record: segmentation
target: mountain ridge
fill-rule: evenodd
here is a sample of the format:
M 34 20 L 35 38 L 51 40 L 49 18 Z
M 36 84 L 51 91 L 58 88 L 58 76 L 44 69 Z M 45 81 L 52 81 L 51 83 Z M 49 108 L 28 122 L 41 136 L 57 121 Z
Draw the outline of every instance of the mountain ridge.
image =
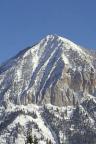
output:
M 28 78 L 27 84 L 29 81 L 29 84 L 25 86 L 27 86 L 29 90 L 29 94 L 30 92 L 30 88 L 32 88 L 31 92 L 32 96 L 37 95 L 37 96 L 35 99 L 36 104 L 38 102 L 38 98 L 40 94 L 41 89 L 45 86 L 45 90 L 42 91 L 41 97 L 45 97 L 43 96 L 46 92 L 47 85 L 44 86 L 44 82 L 43 81 L 47 82 L 47 84 L 50 88 L 51 83 L 52 85 L 51 79 L 55 79 L 53 80 L 57 83 L 56 77 L 55 74 L 59 76 L 58 78 L 61 77 L 64 67 L 68 68 L 73 67 L 70 69 L 76 69 L 76 67 L 80 67 L 84 62 L 87 58 L 87 63 L 91 64 L 90 63 L 92 59 L 92 56 L 88 55 L 89 54 L 86 55 L 85 51 L 72 42 L 64 38 L 58 36 L 48 35 L 48 36 L 41 40 L 40 43 L 39 43 L 31 48 L 24 49 L 24 50 L 19 53 L 13 58 L 12 57 L 11 61 L 9 60 L 8 64 L 6 63 L 0 67 L 0 71 L 1 73 L 7 70 L 7 72 L 9 68 L 9 72 L 11 71 L 13 75 L 13 77 L 17 77 L 17 80 L 15 80 L 15 83 L 18 83 L 18 80 L 20 83 L 20 78 L 22 81 L 22 74 L 23 66 L 26 67 L 28 66 L 28 69 L 31 72 L 28 74 L 28 73 L 23 77 L 29 77 L 27 76 L 30 75 L 29 80 Z M 33 90 L 38 86 L 39 84 L 39 89 L 38 87 L 37 92 Z M 20 91 L 27 94 L 25 95 L 29 95 L 26 92 L 26 90 L 22 91 L 23 89 Z M 59 71 L 57 71 L 57 69 L 62 69 Z M 27 70 L 27 69 L 25 69 L 25 74 Z M 22 96 L 24 94 L 21 94 L 21 98 Z M 54 78 L 52 75 L 53 72 Z M 25 83 L 26 83 L 26 79 L 24 78 L 25 79 Z M 46 76 L 46 72 L 48 73 Z M 48 77 L 50 78 L 47 79 L 47 76 Z M 35 92 L 32 93 L 32 90 L 33 91 Z M 41 81 L 38 80 L 41 79 Z M 29 68 L 32 67 L 31 69 Z M 37 76 L 40 75 L 39 77 Z M 23 88 L 23 83 L 22 86 Z M 48 71 L 49 69 L 49 73 Z M 46 77 L 46 81 L 45 80 Z M 36 81 L 37 79 L 37 83 Z
M 95 116 L 96 108 L 95 110 L 96 104 L 96 59 L 91 52 L 82 48 L 69 40 L 56 35 L 48 35 L 38 43 L 31 47 L 26 48 L 20 52 L 14 57 L 0 66 L 0 143 L 3 144 L 20 144 L 18 143 L 25 144 L 28 136 L 29 130 L 32 137 L 36 136 L 39 144 L 46 144 L 48 139 L 54 144 L 60 144 L 64 142 L 71 144 L 78 144 L 76 143 L 85 144 L 95 144 L 96 140 L 96 114 Z

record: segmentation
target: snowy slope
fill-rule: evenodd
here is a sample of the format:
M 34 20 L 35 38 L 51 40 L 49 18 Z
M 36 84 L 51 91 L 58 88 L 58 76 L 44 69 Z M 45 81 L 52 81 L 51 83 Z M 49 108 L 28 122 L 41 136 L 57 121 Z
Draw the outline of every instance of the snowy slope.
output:
M 13 103 L 18 104 L 26 104 L 30 101 L 33 103 L 37 103 L 39 104 L 52 102 L 50 103 L 58 105 L 57 100 L 57 96 L 55 102 L 53 101 L 55 93 L 53 92 L 58 81 L 59 80 L 64 76 L 62 76 L 69 68 L 73 70 L 79 69 L 81 72 L 83 67 L 88 65 L 89 69 L 92 65 L 93 57 L 85 52 L 81 47 L 66 39 L 55 35 L 48 35 L 47 37 L 42 40 L 36 45 L 31 48 L 28 48 L 19 53 L 19 54 L 5 63 L 0 67 L 0 95 L 1 103 L 6 100 Z M 68 73 L 67 76 L 69 76 Z
M 46 144 L 47 139 L 52 141 L 53 144 L 57 144 L 59 143 L 57 140 L 57 136 L 49 123 L 47 123 L 47 119 L 41 114 L 48 114 L 43 111 L 45 111 L 45 107 L 39 107 L 36 105 L 30 104 L 26 106 L 20 105 L 22 106 L 18 106 L 10 105 L 10 107 L 6 110 L 5 111 L 5 117 L 2 118 L 4 119 L 0 122 L 0 143 L 4 144 L 8 142 L 11 144 L 20 144 L 18 143 L 24 144 L 27 139 L 27 132 L 31 130 L 32 129 L 31 133 L 34 138 L 35 134 L 37 138 L 39 142 L 39 143 L 43 142 Z M 67 109 L 63 107 L 61 108 L 60 108 L 50 105 L 46 105 L 46 110 L 49 110 L 51 114 L 53 111 L 57 118 L 62 119 L 62 114 L 60 117 L 60 113 L 64 112 Z M 70 111 L 72 114 L 72 110 L 70 106 L 68 111 L 69 113 L 67 118 L 69 119 L 70 117 Z M 2 130 L 2 126 L 1 125 L 4 125 Z M 60 112 L 57 111 L 58 108 Z M 0 115 L 1 117 L 1 112 Z
M 46 144 L 50 139 L 53 144 L 60 144 L 65 141 L 68 144 L 77 144 L 80 140 L 81 144 L 91 144 L 90 137 L 96 144 L 96 59 L 95 54 L 81 47 L 67 39 L 56 35 L 48 35 L 37 44 L 33 46 L 21 51 L 17 55 L 1 65 L 0 68 L 0 144 L 24 144 L 27 140 L 29 133 L 33 138 L 36 136 L 39 144 Z M 85 141 L 82 141 L 84 137 Z

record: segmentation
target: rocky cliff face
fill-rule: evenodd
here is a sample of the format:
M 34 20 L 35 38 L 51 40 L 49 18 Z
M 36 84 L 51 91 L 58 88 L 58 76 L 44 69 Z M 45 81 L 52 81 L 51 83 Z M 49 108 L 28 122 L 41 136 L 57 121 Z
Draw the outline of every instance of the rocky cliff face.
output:
M 53 144 L 59 144 L 63 143 L 72 144 L 96 144 L 96 54 L 84 49 L 70 41 L 64 38 L 54 35 L 48 35 L 48 36 L 32 47 L 29 47 L 17 54 L 17 55 L 1 65 L 0 68 L 0 143 L 3 144 L 24 144 L 26 143 L 29 132 L 32 137 L 36 136 L 39 144 L 46 144 L 50 139 Z
M 72 42 L 64 38 L 57 36 L 50 35 L 48 36 L 42 40 L 36 45 L 31 48 L 28 48 L 19 53 L 18 55 L 11 59 L 7 62 L 1 65 L 0 70 L 0 102 L 3 103 L 9 102 L 17 104 L 23 104 L 25 105 L 29 103 L 33 103 L 42 104 L 49 103 L 60 106 L 67 105 L 72 105 L 73 101 L 73 97 L 76 97 L 76 101 L 79 100 L 78 97 L 79 94 L 79 97 L 86 95 L 86 93 L 89 93 L 95 96 L 96 86 L 96 74 L 95 69 L 96 71 L 94 56 Z

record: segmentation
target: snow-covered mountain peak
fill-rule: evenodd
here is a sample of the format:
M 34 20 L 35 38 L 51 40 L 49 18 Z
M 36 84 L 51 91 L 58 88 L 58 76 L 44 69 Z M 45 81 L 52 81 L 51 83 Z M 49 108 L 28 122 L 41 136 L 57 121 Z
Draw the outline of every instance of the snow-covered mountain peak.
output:
M 79 47 L 81 46 L 79 46 L 70 40 L 68 39 L 55 34 L 53 35 L 49 34 L 51 35 L 47 35 L 43 40 L 47 42 L 50 41 L 54 41 L 54 42 L 58 41 L 59 43 L 63 43 L 63 45 L 67 46 L 65 45 L 70 46 L 66 48 L 73 48 L 74 50 L 81 51 L 82 53 L 82 48 Z M 42 40 L 41 41 L 42 43 Z
M 54 104 L 59 105 L 62 103 L 60 99 L 60 102 L 53 96 L 56 95 L 54 92 L 60 84 L 63 87 L 59 89 L 61 94 L 60 93 L 60 96 L 62 100 L 62 92 L 64 88 L 68 89 L 71 80 L 70 77 L 74 78 L 73 77 L 74 74 L 70 75 L 70 68 L 72 74 L 75 70 L 82 71 L 85 68 L 87 72 L 89 67 L 91 69 L 93 58 L 93 56 L 85 51 L 85 50 L 78 46 L 74 43 L 67 39 L 56 35 L 48 35 L 37 44 L 24 50 L 19 53 L 13 58 L 11 59 L 7 62 L 1 65 L 0 70 L 0 96 L 2 96 L 1 101 L 1 103 L 7 99 L 10 101 L 11 98 L 13 103 L 24 104 L 28 102 L 26 102 L 29 98 L 31 102 L 38 103 L 50 103 Z M 63 86 L 63 82 L 64 84 L 66 80 L 66 86 Z
M 32 137 L 34 141 L 38 138 L 38 144 L 46 144 L 50 139 L 53 144 L 67 143 L 70 144 L 76 143 L 89 144 L 96 142 L 96 57 L 89 51 L 84 49 L 67 39 L 56 35 L 48 35 L 38 43 L 36 45 L 27 48 L 18 53 L 17 55 L 1 65 L 0 68 L 0 144 L 25 144 L 28 140 L 28 136 Z M 90 143 L 90 135 L 93 141 Z
M 58 48 L 58 51 L 62 51 L 60 52 L 61 54 L 61 58 L 63 55 L 63 61 L 65 56 L 65 62 L 66 64 L 66 59 L 68 63 L 68 59 L 64 53 L 69 53 L 67 52 L 73 51 L 74 53 L 78 53 L 79 56 L 83 58 L 81 59 L 86 59 L 85 56 L 86 58 L 86 52 L 82 48 L 71 41 L 67 39 L 57 35 L 48 35 L 43 39 L 39 42 L 39 43 L 35 45 L 27 51 L 25 53 L 23 57 L 27 57 L 25 56 L 32 54 L 32 56 L 35 56 L 35 60 L 33 60 L 37 62 L 35 63 L 39 62 L 40 58 L 45 56 L 43 55 L 47 53 L 53 54 L 51 53 L 55 52 Z M 89 60 L 90 61 L 92 57 L 91 56 L 87 54 L 87 58 L 88 56 L 87 60 Z

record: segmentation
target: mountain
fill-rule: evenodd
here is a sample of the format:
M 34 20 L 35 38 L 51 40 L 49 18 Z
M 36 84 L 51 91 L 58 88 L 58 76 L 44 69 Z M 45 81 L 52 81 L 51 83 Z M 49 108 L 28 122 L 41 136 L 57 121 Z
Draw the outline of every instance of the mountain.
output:
M 10 59 L 4 63 L 0 66 L 0 143 L 3 144 L 20 144 L 18 143 L 24 144 L 28 137 L 29 131 L 32 137 L 36 136 L 38 140 L 39 144 L 46 144 L 50 139 L 53 144 L 60 144 L 64 142 L 67 144 L 96 144 L 96 53 L 89 50 L 81 47 L 77 45 L 69 40 L 56 35 L 48 35 L 37 44 L 31 47 L 25 49 L 20 52 L 14 57 Z

